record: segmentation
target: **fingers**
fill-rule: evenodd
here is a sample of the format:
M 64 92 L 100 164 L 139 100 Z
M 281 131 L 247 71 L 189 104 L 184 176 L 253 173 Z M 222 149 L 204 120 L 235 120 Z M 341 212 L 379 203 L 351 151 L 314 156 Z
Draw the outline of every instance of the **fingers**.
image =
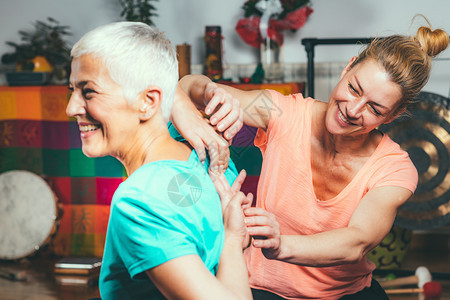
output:
M 251 206 L 253 202 L 254 197 L 252 193 L 248 193 L 247 195 L 247 199 L 243 204 L 243 209 L 251 207 Z
M 231 185 L 231 190 L 234 192 L 239 192 L 241 189 L 241 187 L 245 180 L 247 174 L 245 170 L 243 168 L 240 173 L 238 175 L 233 183 L 232 187 Z
M 258 207 L 250 207 L 245 210 L 245 214 L 247 218 L 251 219 L 252 217 L 256 217 L 258 216 L 270 218 L 275 218 L 273 214 L 269 212 L 262 208 Z
M 255 227 L 247 227 L 247 229 L 250 235 L 258 239 L 265 239 L 270 238 L 274 236 L 276 236 L 276 232 L 272 227 L 268 226 L 259 226 Z M 248 226 L 248 223 L 245 224 Z
M 206 157 L 205 145 L 202 139 L 198 136 L 192 136 L 189 142 L 196 152 L 198 157 L 202 164 L 204 164 Z
M 211 125 L 216 126 L 217 131 L 223 133 L 224 138 L 230 141 L 243 126 L 243 111 L 238 100 L 228 93 L 223 88 L 217 87 L 216 83 L 209 83 L 205 89 L 204 97 L 210 101 L 205 108 L 205 113 L 212 116 L 209 119 Z
M 229 237 L 236 237 L 241 240 L 242 250 L 249 246 L 250 238 L 244 220 L 244 215 L 242 209 L 243 204 L 247 198 L 242 192 L 238 192 L 233 195 L 228 204 L 223 210 L 224 228 L 225 226 L 226 235 Z
M 245 220 L 249 234 L 254 237 L 258 239 L 265 239 L 276 238 L 280 236 L 279 224 L 273 214 L 268 212 L 261 208 L 250 207 L 244 209 L 244 213 L 246 217 Z
M 212 115 L 209 122 L 213 125 L 217 125 L 217 130 L 224 133 L 224 137 L 229 140 L 242 128 L 243 122 L 243 111 L 238 100 L 234 98 L 229 94 L 223 96 L 223 103 L 217 112 Z
M 253 239 L 252 244 L 255 248 L 272 249 L 273 249 L 277 248 L 279 244 L 278 243 L 276 240 L 272 239 Z
M 227 122 L 226 124 L 230 123 L 232 124 L 228 126 L 229 127 L 225 126 L 227 129 L 223 132 L 224 138 L 231 142 L 231 141 L 238 132 L 242 129 L 243 125 L 243 109 L 239 107 L 239 114 L 237 119 L 230 119 L 223 122 Z
M 207 145 L 208 150 L 210 159 L 210 168 L 214 170 L 214 171 L 225 172 L 228 166 L 230 155 L 229 147 L 228 142 L 214 132 L 214 134 L 210 140 Z
M 234 193 L 233 197 L 230 200 L 229 205 L 233 205 L 234 209 L 235 209 L 242 212 L 242 207 L 247 198 L 244 193 L 240 192 L 236 192 L 238 193 Z
M 210 177 L 218 193 L 221 200 L 222 206 L 222 208 L 226 208 L 229 203 L 233 194 L 230 187 L 228 182 L 224 174 L 219 172 L 215 172 L 210 169 L 209 172 Z
M 224 97 L 226 93 L 224 89 L 218 87 L 215 83 L 212 82 L 207 85 L 205 89 L 204 94 L 205 101 L 209 101 L 205 108 L 205 113 L 209 115 L 211 115 L 215 110 L 218 105 L 223 103 Z

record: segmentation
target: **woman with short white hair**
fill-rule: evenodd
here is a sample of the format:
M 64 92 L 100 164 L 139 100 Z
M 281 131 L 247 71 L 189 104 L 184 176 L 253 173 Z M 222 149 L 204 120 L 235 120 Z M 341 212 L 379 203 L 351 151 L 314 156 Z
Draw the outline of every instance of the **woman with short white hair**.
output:
M 170 42 L 158 31 L 142 23 L 118 22 L 96 28 L 81 38 L 72 49 L 73 60 L 69 87 L 72 92 L 66 111 L 68 116 L 76 118 L 79 126 L 83 153 L 89 157 L 113 156 L 123 164 L 129 176 L 118 188 L 113 196 L 102 264 L 99 286 L 102 299 L 237 299 L 251 299 L 242 248 L 248 240 L 241 207 L 251 201 L 242 194 L 225 188 L 228 183 L 224 175 L 217 175 L 215 182 L 222 197 L 222 203 L 205 167 L 200 161 L 197 154 L 186 145 L 171 138 L 167 126 L 178 78 L 176 54 Z M 231 183 L 236 177 L 236 173 L 230 169 L 225 173 Z M 236 178 L 235 191 L 239 189 L 245 175 Z

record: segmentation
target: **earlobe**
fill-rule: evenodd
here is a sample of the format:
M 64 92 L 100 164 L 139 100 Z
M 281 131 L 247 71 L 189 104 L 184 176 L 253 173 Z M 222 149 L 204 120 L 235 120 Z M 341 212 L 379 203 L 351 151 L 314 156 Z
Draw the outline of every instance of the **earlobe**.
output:
M 156 87 L 149 87 L 142 93 L 140 109 L 139 110 L 140 119 L 143 121 L 150 119 L 159 108 L 161 101 L 161 95 L 162 93 L 160 88 Z

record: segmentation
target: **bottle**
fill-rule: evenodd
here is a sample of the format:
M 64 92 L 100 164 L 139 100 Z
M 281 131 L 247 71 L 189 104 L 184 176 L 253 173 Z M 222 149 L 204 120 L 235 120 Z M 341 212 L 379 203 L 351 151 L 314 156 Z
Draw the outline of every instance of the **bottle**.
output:
M 223 76 L 222 57 L 222 41 L 221 26 L 206 26 L 204 39 L 206 47 L 205 56 L 205 75 L 214 81 L 220 80 Z

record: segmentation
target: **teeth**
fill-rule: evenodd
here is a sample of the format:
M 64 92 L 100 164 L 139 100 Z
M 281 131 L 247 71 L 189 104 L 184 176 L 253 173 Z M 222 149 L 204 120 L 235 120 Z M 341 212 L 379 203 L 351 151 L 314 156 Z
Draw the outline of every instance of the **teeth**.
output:
M 340 110 L 338 110 L 339 116 L 341 120 L 348 124 L 351 124 L 345 117 Z
M 99 127 L 100 126 L 91 124 L 89 125 L 80 125 L 79 128 L 81 132 L 84 132 L 93 131 L 99 128 Z

